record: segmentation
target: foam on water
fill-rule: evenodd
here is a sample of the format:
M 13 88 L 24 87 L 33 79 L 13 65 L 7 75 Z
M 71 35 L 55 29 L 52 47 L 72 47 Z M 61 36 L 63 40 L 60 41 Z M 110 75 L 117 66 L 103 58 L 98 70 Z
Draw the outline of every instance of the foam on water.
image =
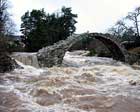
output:
M 17 61 L 19 65 L 23 66 L 23 69 L 15 69 L 13 72 L 4 74 L 5 75 L 0 76 L 0 86 L 1 92 L 10 93 L 14 93 L 20 101 L 22 105 L 15 106 L 14 108 L 17 108 L 19 112 L 22 110 L 29 110 L 26 112 L 120 112 L 118 111 L 127 112 L 139 112 L 136 110 L 140 109 L 140 70 L 136 70 L 132 68 L 132 67 L 108 58 L 91 57 L 87 57 L 82 55 L 82 51 L 78 52 L 67 52 L 64 58 L 63 67 L 41 68 L 40 69 L 30 66 L 25 65 Z M 130 107 L 131 104 L 131 108 L 125 108 L 126 106 Z

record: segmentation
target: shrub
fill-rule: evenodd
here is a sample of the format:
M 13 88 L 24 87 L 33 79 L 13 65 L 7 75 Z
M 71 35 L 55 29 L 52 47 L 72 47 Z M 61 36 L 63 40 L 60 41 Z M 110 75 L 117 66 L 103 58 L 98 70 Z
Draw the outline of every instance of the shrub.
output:
M 10 39 L 10 37 L 7 38 L 7 37 L 0 35 L 0 52 L 10 53 L 15 52 L 20 52 L 24 51 L 24 47 L 23 43 L 17 40 L 14 40 Z
M 96 49 L 91 49 L 89 52 L 88 56 L 95 56 L 97 54 L 95 50 Z
M 7 52 L 8 52 L 9 45 L 8 44 L 8 39 L 6 38 L 2 35 L 0 35 L 0 52 L 6 53 Z

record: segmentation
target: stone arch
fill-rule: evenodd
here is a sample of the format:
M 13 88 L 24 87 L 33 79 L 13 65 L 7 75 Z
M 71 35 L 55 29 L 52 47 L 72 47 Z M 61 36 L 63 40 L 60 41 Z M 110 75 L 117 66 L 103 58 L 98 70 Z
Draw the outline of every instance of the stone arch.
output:
M 129 60 L 132 59 L 132 58 L 125 49 L 118 41 L 116 38 L 108 34 L 94 33 L 82 33 L 84 34 L 77 35 L 73 35 L 69 37 L 65 40 L 60 41 L 51 46 L 50 46 L 43 48 L 42 49 L 38 51 L 37 56 L 40 68 L 41 67 L 51 67 L 55 65 L 59 66 L 59 64 L 60 66 L 63 60 L 63 58 L 65 54 L 69 49 L 69 48 L 77 42 L 84 38 L 95 38 L 103 42 L 106 46 L 111 52 L 113 57 L 115 60 L 119 60 L 124 62 L 128 62 L 129 64 Z M 133 63 L 136 60 L 132 60 Z
M 87 35 L 83 34 L 84 35 L 86 36 L 79 35 L 79 38 L 73 42 L 72 43 L 69 47 L 70 48 L 71 47 L 79 41 L 83 39 L 84 38 L 94 38 L 100 41 L 107 47 L 110 52 L 111 52 L 112 56 L 113 59 L 125 62 L 125 55 L 124 50 L 125 52 L 124 46 L 123 46 L 120 44 L 118 43 L 120 43 L 118 39 L 108 34 L 94 33 L 88 33 L 90 34 L 85 34 Z

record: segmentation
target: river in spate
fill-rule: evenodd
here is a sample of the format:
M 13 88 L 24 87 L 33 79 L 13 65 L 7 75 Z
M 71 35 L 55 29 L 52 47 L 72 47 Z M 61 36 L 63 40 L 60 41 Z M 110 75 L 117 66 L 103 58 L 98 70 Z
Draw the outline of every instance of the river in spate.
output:
M 30 66 L 24 65 L 22 63 L 18 62 L 24 69 L 16 69 L 10 73 L 0 74 L 0 112 L 140 112 L 140 71 L 139 67 L 133 67 L 117 61 L 108 58 L 90 57 L 83 56 L 84 52 L 80 51 L 74 52 L 67 52 L 64 58 L 62 67 L 42 68 L 38 69 Z

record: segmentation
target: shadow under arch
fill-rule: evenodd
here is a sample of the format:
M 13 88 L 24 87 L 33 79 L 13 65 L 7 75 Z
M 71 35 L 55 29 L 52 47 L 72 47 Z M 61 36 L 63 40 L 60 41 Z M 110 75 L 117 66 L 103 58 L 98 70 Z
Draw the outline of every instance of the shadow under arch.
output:
M 93 38 L 96 39 L 100 41 L 107 47 L 111 54 L 113 59 L 125 62 L 125 59 L 124 48 L 119 42 L 119 40 L 118 40 L 113 37 L 110 36 L 112 35 L 106 34 L 94 33 L 90 33 L 86 35 L 85 36 L 85 37 L 81 35 L 81 38 L 78 39 L 72 43 L 69 47 L 69 49 L 75 44 L 85 38 L 91 38 L 89 39 Z

